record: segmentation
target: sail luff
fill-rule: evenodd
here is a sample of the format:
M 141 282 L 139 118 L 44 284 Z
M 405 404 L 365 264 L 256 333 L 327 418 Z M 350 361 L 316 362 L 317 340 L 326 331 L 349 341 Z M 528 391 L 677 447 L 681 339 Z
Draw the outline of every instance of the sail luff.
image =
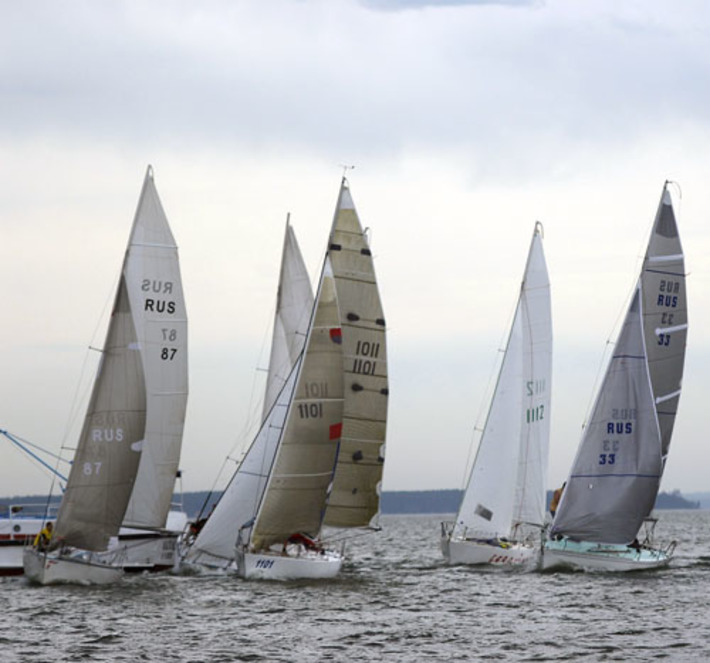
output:
M 356 210 L 347 181 L 343 178 L 337 201 L 329 242 L 328 254 L 332 263 L 343 334 L 343 356 L 345 375 L 345 392 L 342 439 L 332 491 L 329 497 L 325 524 L 338 527 L 362 527 L 374 524 L 379 514 L 380 489 L 384 462 L 387 416 L 389 394 L 385 320 L 377 284 L 371 251 Z

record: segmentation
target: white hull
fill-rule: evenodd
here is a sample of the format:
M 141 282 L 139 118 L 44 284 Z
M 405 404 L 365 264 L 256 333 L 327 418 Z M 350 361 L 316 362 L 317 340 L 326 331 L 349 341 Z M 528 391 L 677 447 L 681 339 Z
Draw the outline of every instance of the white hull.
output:
M 139 572 L 146 571 L 155 572 L 174 569 L 178 562 L 178 534 L 163 535 L 148 533 L 144 535 L 120 535 L 118 539 L 111 539 L 107 553 L 98 554 L 99 559 L 105 557 L 108 561 L 120 554 L 122 566 L 126 572 Z
M 672 558 L 673 550 L 672 546 L 667 550 L 643 547 L 638 550 L 623 545 L 601 544 L 582 542 L 562 541 L 546 541 L 542 554 L 542 570 L 565 568 L 598 571 L 625 572 L 657 569 L 667 566 Z
M 508 566 L 520 566 L 535 563 L 539 554 L 539 547 L 517 542 L 502 543 L 498 542 L 491 543 L 479 540 L 452 539 L 442 536 L 441 543 L 442 552 L 448 564 Z
M 291 555 L 272 552 L 256 553 L 237 551 L 237 565 L 239 574 L 242 578 L 249 579 L 281 580 L 304 579 L 328 579 L 337 576 L 342 565 L 343 558 L 340 553 L 325 550 L 321 552 L 306 552 L 300 555 Z
M 103 585 L 113 584 L 119 581 L 123 574 L 123 569 L 119 566 L 114 566 L 89 561 L 90 553 L 77 553 L 70 557 L 52 553 L 46 554 L 31 548 L 26 548 L 23 555 L 24 573 L 31 582 L 43 585 L 58 584 Z

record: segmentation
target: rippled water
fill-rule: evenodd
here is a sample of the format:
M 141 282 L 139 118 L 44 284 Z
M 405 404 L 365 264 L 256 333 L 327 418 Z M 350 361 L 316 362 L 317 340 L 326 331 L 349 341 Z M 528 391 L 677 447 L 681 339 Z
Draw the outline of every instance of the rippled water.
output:
M 447 567 L 438 549 L 439 517 L 383 517 L 383 532 L 351 540 L 348 546 L 349 561 L 336 581 L 273 583 L 241 580 L 232 576 L 184 576 L 164 575 L 128 577 L 118 586 L 109 588 L 59 587 L 31 587 L 22 579 L 5 579 L 0 585 L 3 606 L 0 639 L 3 663 L 46 661 L 423 661 L 503 660 L 508 661 L 650 661 L 710 661 L 710 619 L 707 596 L 710 589 L 710 511 L 661 512 L 657 532 L 661 539 L 678 539 L 675 561 L 667 570 L 634 574 L 544 573 Z

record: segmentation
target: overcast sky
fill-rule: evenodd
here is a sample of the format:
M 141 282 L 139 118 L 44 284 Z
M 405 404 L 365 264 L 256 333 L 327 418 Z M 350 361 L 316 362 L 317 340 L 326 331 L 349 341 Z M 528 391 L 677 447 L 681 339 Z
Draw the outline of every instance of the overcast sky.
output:
M 312 275 L 320 268 L 344 164 L 356 165 L 347 175 L 363 225 L 369 226 L 388 329 L 390 404 L 384 489 L 461 488 L 476 426 L 482 424 L 497 357 L 506 336 L 535 220 L 544 223 L 555 335 L 550 487 L 560 484 L 568 473 L 600 370 L 638 271 L 664 180 L 679 182 L 673 193 L 686 258 L 690 326 L 684 388 L 663 489 L 710 490 L 706 419 L 710 389 L 703 377 L 710 368 L 710 166 L 710 6 L 702 0 L 571 1 L 279 0 L 13 2 L 0 0 L 0 292 L 2 297 L 0 427 L 52 450 L 75 444 L 97 353 L 86 348 L 103 344 L 106 320 L 146 166 L 152 163 L 157 187 L 178 243 L 190 323 L 190 391 L 182 461 L 186 491 L 211 487 L 228 454 L 245 446 L 263 388 L 285 217 L 289 211 Z M 49 479 L 9 445 L 0 441 L 0 495 L 46 491 Z M 226 482 L 234 463 L 228 462 L 219 482 Z

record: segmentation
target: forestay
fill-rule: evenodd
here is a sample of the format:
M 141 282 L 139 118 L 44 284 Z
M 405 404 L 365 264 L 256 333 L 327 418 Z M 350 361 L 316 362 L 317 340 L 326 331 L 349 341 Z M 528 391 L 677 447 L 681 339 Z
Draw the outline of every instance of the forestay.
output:
M 187 319 L 176 244 L 155 187 L 151 169 L 146 176 L 134 224 L 130 247 L 131 259 L 126 263 L 125 275 L 143 366 L 147 403 L 145 439 L 137 477 L 124 520 L 124 525 L 133 527 L 164 528 L 171 504 L 180 457 L 188 392 Z
M 547 465 L 548 458 L 552 359 L 552 329 L 549 279 L 542 244 L 540 226 L 536 225 L 531 243 L 519 296 L 499 374 L 478 450 L 456 521 L 457 532 L 462 535 L 464 529 L 481 537 L 509 537 L 513 527 L 519 524 L 542 526 L 544 521 Z
M 579 540 L 626 544 L 634 540 L 644 519 L 652 510 L 659 487 L 679 399 L 687 333 L 687 314 L 683 255 L 668 191 L 664 189 L 641 273 L 603 382 L 583 437 L 552 528 L 552 534 L 562 534 Z
M 329 498 L 325 521 L 327 525 L 342 527 L 366 526 L 373 524 L 379 513 L 380 485 L 383 471 L 388 399 L 388 384 L 385 321 L 376 280 L 372 255 L 356 211 L 347 182 L 343 177 L 335 213 L 328 252 L 332 264 L 342 327 L 345 385 L 342 439 L 333 488 Z

